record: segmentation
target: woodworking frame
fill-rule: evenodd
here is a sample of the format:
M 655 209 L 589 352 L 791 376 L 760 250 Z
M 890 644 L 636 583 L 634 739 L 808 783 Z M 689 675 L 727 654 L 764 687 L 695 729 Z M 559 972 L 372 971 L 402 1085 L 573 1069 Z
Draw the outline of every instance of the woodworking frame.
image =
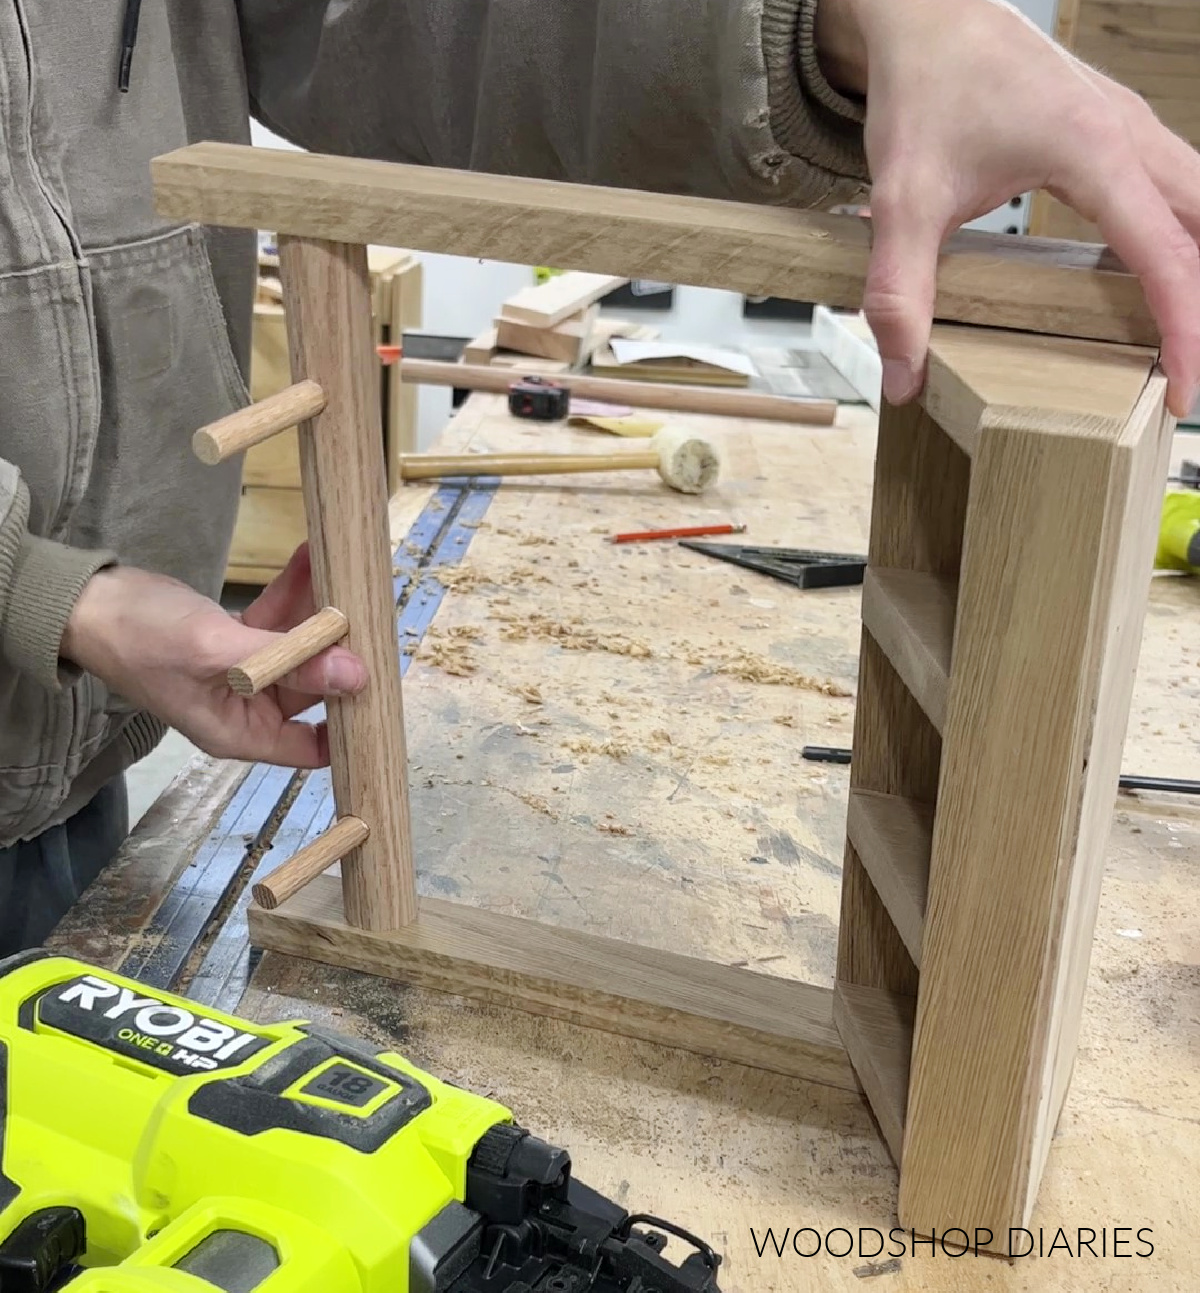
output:
M 936 325 L 922 404 L 881 410 L 835 986 L 832 990 L 418 896 L 409 824 L 399 660 L 391 612 L 385 478 L 373 381 L 364 244 L 371 242 L 855 306 L 861 298 L 870 231 L 860 219 L 202 143 L 153 162 L 158 207 L 164 216 L 278 232 L 295 387 L 198 435 L 218 459 L 297 421 L 317 597 L 345 617 L 347 643 L 367 658 L 373 683 L 362 698 L 332 702 L 328 711 L 334 792 L 344 851 L 341 882 L 323 874 L 340 852 L 325 836 L 268 877 L 248 914 L 255 945 L 865 1093 L 901 1170 L 900 1221 L 920 1231 L 991 1228 L 996 1237 L 1027 1221 L 1069 1080 L 1173 428 L 1153 348 L 1157 338 L 1138 284 L 1100 248 L 965 233 L 949 247 L 940 272 L 938 319 L 1025 329 Z M 275 660 L 245 662 L 243 678 L 268 677 Z M 310 645 L 329 640 L 312 624 L 295 632 Z

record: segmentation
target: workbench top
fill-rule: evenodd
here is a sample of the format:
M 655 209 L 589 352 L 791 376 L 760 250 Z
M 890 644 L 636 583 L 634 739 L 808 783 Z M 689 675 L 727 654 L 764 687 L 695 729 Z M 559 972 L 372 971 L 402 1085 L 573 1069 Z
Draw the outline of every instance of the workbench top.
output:
M 866 408 L 842 408 L 835 429 L 671 416 L 718 443 L 725 462 L 718 490 L 699 499 L 670 493 L 652 471 L 508 482 L 464 511 L 439 548 L 462 559 L 425 572 L 438 588 L 433 623 L 416 631 L 404 689 L 415 843 L 421 892 L 828 986 L 832 984 L 848 769 L 800 761 L 802 744 L 850 745 L 861 590 L 804 591 L 667 543 L 612 546 L 613 532 L 729 520 L 749 528 L 729 541 L 865 553 L 876 419 Z M 724 1293 L 856 1288 L 872 1276 L 887 1290 L 1200 1288 L 1200 1262 L 1191 1235 L 1200 1183 L 1200 1074 L 1197 1014 L 1200 810 L 1178 797 L 1122 795 L 1117 803 L 1076 1073 L 1032 1225 L 1067 1233 L 1072 1250 L 1005 1264 L 990 1258 L 889 1254 L 897 1175 L 863 1101 L 849 1093 L 284 957 L 249 958 L 236 888 L 255 863 L 295 849 L 298 805 L 319 800 L 320 781 L 199 758 L 148 813 L 115 865 L 65 922 L 55 942 L 99 963 L 152 973 L 175 965 L 183 988 L 258 1019 L 309 1017 L 403 1052 L 432 1071 L 504 1101 L 532 1130 L 571 1149 L 578 1176 L 629 1205 L 686 1224 L 725 1253 Z M 1195 716 L 1200 710 L 1200 582 L 1155 577 L 1123 770 L 1146 775 L 1200 778 Z M 598 432 L 512 421 L 497 397 L 472 395 L 435 446 L 440 453 L 535 448 L 611 451 L 622 446 Z M 417 554 L 446 492 L 409 485 L 391 501 L 399 571 Z M 790 1244 L 799 1228 L 864 1230 L 865 1253 L 804 1258 Z M 1079 1255 L 1079 1227 L 1121 1232 L 1127 1254 L 1154 1247 L 1150 1258 Z M 769 1227 L 787 1250 L 756 1255 Z

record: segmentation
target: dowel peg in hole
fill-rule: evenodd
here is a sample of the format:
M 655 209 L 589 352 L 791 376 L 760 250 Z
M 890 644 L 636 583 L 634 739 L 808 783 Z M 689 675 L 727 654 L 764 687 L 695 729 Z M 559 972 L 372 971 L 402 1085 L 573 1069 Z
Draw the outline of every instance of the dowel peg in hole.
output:
M 316 415 L 325 408 L 326 398 L 322 389 L 315 381 L 303 380 L 277 393 L 197 430 L 192 439 L 193 451 L 203 463 L 212 466 Z
M 302 849 L 263 880 L 252 887 L 252 896 L 257 905 L 266 910 L 273 910 L 365 842 L 369 835 L 369 829 L 365 822 L 355 816 L 347 816 L 340 819 L 320 836 Z
M 229 670 L 227 676 L 229 687 L 238 695 L 249 697 L 254 696 L 347 635 L 348 621 L 341 611 L 327 606 L 293 628 L 275 642 L 263 648 Z

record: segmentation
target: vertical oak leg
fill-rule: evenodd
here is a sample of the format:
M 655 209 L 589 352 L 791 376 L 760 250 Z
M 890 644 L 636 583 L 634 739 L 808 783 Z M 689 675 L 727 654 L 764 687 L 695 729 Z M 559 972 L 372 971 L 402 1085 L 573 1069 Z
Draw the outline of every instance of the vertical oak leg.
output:
M 370 830 L 367 840 L 342 860 L 344 908 L 348 924 L 376 931 L 399 928 L 416 918 L 417 905 L 409 810 L 406 750 L 392 587 L 383 442 L 371 315 L 371 295 L 365 246 L 281 236 L 279 250 L 293 375 L 318 382 L 326 396 L 326 408 L 299 428 L 301 472 L 317 605 L 335 606 L 348 620 L 347 646 L 364 659 L 371 679 L 361 696 L 327 701 L 332 780 L 338 816 L 361 818 Z

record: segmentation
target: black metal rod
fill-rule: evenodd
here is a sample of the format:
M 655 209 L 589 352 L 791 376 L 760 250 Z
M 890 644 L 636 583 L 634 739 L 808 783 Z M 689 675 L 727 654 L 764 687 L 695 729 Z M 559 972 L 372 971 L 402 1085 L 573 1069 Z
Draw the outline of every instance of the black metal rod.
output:
M 847 748 L 812 746 L 804 746 L 800 756 L 808 761 L 849 765 L 851 761 L 851 750 Z
M 1195 795 L 1200 795 L 1200 781 L 1196 780 L 1138 776 L 1134 775 L 1121 775 L 1119 782 L 1120 789 L 1130 790 L 1142 790 Z
M 1119 788 L 1125 790 L 1138 790 L 1193 795 L 1200 795 L 1200 780 L 1181 779 L 1124 774 L 1119 779 Z M 807 761 L 847 765 L 851 762 L 851 749 L 842 747 L 804 746 L 800 756 Z

